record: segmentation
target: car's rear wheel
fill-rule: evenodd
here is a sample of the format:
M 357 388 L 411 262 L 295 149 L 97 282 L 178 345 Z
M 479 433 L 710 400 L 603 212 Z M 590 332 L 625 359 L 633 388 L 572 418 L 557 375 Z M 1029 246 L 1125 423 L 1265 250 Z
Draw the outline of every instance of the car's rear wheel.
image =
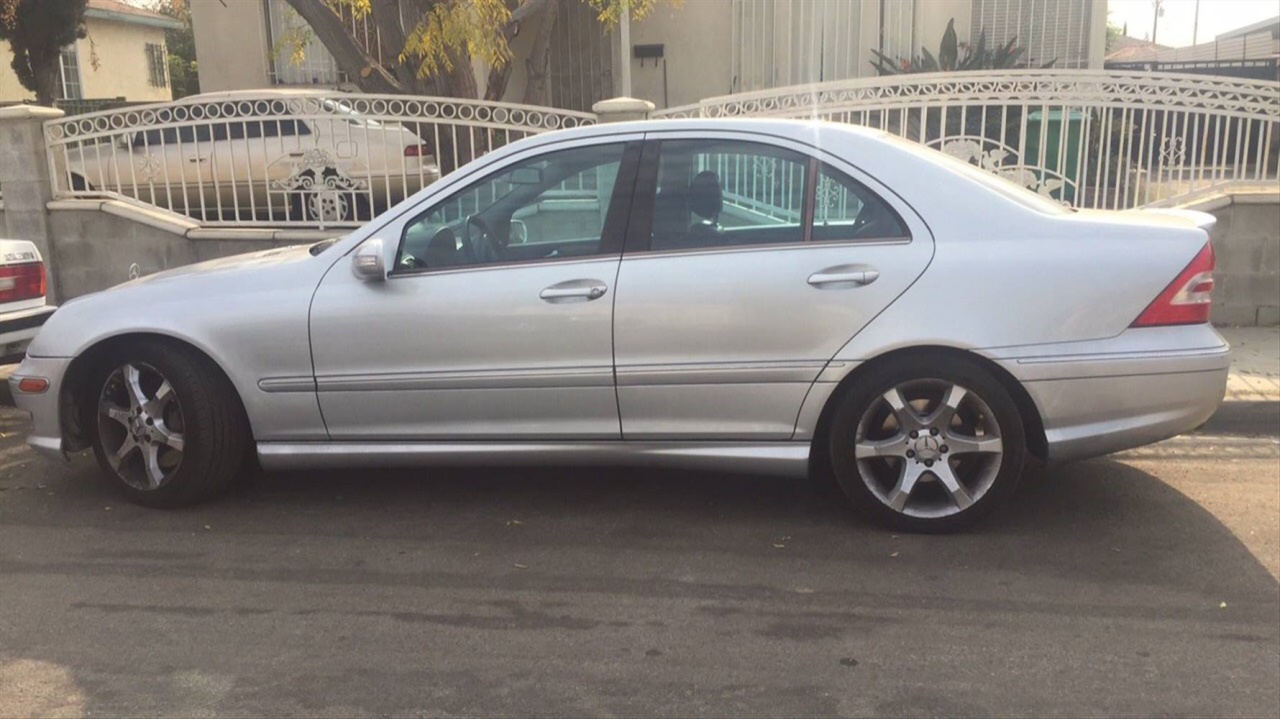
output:
M 92 408 L 93 447 L 99 464 L 110 481 L 132 501 L 153 507 L 175 507 L 206 499 L 226 489 L 241 466 L 247 443 L 243 416 L 230 383 L 208 359 L 190 350 L 159 342 L 143 340 L 112 354 L 99 364 L 93 379 Z
M 959 358 L 913 357 L 872 369 L 840 398 L 830 425 L 829 448 L 835 475 L 843 491 L 856 508 L 879 523 L 895 529 L 923 532 L 955 531 L 975 523 L 1010 497 L 1021 475 L 1026 452 L 1025 433 L 1017 406 L 1002 385 L 978 364 Z

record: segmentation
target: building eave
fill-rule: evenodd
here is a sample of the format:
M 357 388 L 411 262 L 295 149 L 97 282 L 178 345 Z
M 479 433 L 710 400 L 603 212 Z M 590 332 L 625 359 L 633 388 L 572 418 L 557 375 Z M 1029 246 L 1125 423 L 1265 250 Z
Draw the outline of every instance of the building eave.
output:
M 85 19 L 95 19 L 161 28 L 177 30 L 184 27 L 182 23 L 174 19 L 162 17 L 154 17 L 136 14 L 119 12 L 90 7 L 85 10 Z

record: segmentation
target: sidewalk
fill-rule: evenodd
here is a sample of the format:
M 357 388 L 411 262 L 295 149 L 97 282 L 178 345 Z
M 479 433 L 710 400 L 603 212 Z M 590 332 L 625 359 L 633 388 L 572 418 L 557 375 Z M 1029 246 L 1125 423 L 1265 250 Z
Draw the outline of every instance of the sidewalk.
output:
M 1226 327 L 1218 329 L 1231 345 L 1231 373 L 1228 380 L 1226 401 L 1280 401 L 1280 327 L 1245 327 L 1235 328 Z

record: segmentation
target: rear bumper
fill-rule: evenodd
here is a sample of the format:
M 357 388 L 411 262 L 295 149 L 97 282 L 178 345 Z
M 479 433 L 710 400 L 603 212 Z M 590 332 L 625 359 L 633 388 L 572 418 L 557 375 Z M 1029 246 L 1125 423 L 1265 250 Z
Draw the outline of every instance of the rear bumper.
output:
M 1105 348 L 1085 354 L 999 360 L 1024 385 L 1040 413 L 1047 441 L 1048 459 L 1058 461 L 1085 459 L 1156 442 L 1193 430 L 1209 419 L 1223 401 L 1229 368 L 1229 346 L 1209 325 L 1203 325 L 1192 328 L 1161 328 L 1129 330 Z
M 19 360 L 32 340 L 49 317 L 56 311 L 56 307 L 44 306 L 32 309 L 0 314 L 0 364 Z
M 1221 370 L 1100 378 L 1083 378 L 1027 383 L 1027 388 L 1041 413 L 1045 428 L 1049 460 L 1056 461 L 1083 459 L 1157 442 L 1195 429 L 1211 417 L 1223 401 L 1228 371 L 1224 366 Z
M 53 458 L 65 458 L 60 415 L 60 399 L 65 371 L 71 362 L 71 358 L 39 358 L 27 357 L 9 379 L 9 388 L 17 407 L 32 414 L 32 427 L 28 439 L 29 445 L 40 453 Z M 18 391 L 18 383 L 25 377 L 43 377 L 49 381 L 49 386 L 43 393 L 29 394 Z

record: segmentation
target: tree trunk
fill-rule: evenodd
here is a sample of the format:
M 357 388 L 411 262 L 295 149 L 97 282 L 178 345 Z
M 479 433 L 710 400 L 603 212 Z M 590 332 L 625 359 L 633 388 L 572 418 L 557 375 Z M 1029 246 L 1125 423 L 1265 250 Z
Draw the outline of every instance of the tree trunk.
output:
M 523 103 L 531 105 L 548 105 L 548 83 L 550 52 L 550 41 L 558 19 L 559 0 L 546 0 L 543 19 L 526 61 L 527 77 Z
M 452 69 L 445 72 L 445 79 L 451 96 L 460 98 L 475 99 L 479 97 L 479 93 L 471 57 L 469 52 L 464 48 L 460 48 L 449 53 Z
M 485 101 L 501 101 L 505 94 L 513 63 L 509 61 L 501 66 L 493 68 L 490 72 L 486 82 L 486 89 L 484 97 Z
M 60 71 L 60 48 L 31 47 L 26 50 L 26 57 L 31 73 L 38 104 L 53 107 L 58 97 L 58 79 Z
M 312 30 L 335 59 L 340 69 L 350 77 L 362 91 L 369 93 L 402 94 L 404 90 L 398 81 L 380 65 L 376 60 L 357 44 L 346 28 L 341 18 L 321 0 L 285 0 L 308 23 Z
M 548 0 L 527 0 L 513 12 L 503 31 L 503 40 L 508 43 L 517 35 L 524 22 L 547 7 Z M 484 99 L 490 101 L 501 101 L 505 95 L 508 83 L 514 64 L 514 58 L 500 66 L 491 69 L 486 84 Z
M 371 0 L 370 8 L 373 21 L 378 33 L 382 50 L 384 67 L 391 68 L 404 93 L 419 95 L 437 95 L 440 91 L 434 78 L 418 78 L 416 66 L 412 63 L 401 62 L 399 57 L 407 38 L 399 0 Z M 415 8 L 419 16 L 425 9 Z M 419 18 L 411 18 L 410 24 L 416 23 Z

